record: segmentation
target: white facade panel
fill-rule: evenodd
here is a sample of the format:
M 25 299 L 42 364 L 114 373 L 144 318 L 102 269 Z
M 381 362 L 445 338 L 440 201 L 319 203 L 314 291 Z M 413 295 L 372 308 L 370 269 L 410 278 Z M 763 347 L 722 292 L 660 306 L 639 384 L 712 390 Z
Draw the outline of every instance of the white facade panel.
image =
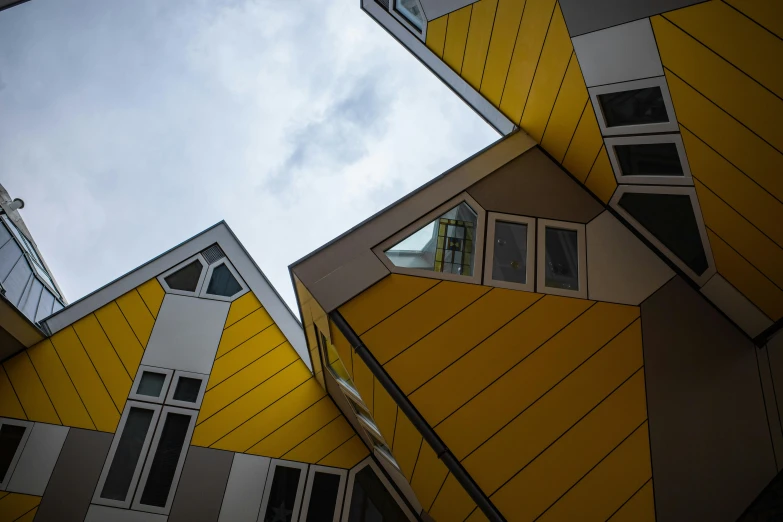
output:
M 219 522 L 255 522 L 258 517 L 271 459 L 247 454 L 235 453 L 219 517 Z
M 85 521 L 86 522 L 166 522 L 168 517 L 164 515 L 155 514 L 125 509 L 96 505 L 90 505 Z
M 36 423 L 33 428 L 11 478 L 7 490 L 13 492 L 39 496 L 43 495 L 70 428 L 62 426 L 40 423 Z

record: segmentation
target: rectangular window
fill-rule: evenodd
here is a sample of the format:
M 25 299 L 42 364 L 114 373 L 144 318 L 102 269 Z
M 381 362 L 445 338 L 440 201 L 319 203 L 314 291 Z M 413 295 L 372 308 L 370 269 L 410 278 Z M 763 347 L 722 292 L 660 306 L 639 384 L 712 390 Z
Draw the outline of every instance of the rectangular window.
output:
M 199 408 L 202 402 L 208 379 L 208 375 L 179 371 L 175 371 L 173 379 L 166 400 L 166 404 L 188 408 Z
M 486 284 L 506 288 L 527 291 L 534 291 L 534 280 L 535 218 L 504 214 L 490 213 L 488 217 L 487 237 L 490 238 L 486 249 L 487 255 L 484 278 Z
M 346 502 L 346 507 L 350 510 L 347 518 L 348 522 L 407 522 L 415 519 L 404 506 L 396 493 L 392 490 L 391 486 L 371 462 L 359 469 L 354 468 L 348 486 L 350 497 Z
M 658 134 L 654 135 L 626 136 L 605 139 L 606 148 L 617 182 L 621 184 L 684 185 L 693 185 L 692 178 L 686 155 L 682 138 L 679 134 Z
M 9 419 L 0 419 L 0 489 L 5 489 L 9 482 L 32 428 L 32 423 L 28 422 Z
M 339 520 L 345 484 L 347 477 L 347 471 L 319 466 L 311 465 L 304 494 L 301 518 L 302 522 L 335 522 Z
M 137 373 L 129 395 L 129 399 L 158 403 L 163 403 L 169 388 L 169 385 L 172 379 L 173 371 L 156 367 L 140 366 Z
M 537 291 L 544 293 L 567 296 L 587 298 L 586 280 L 586 273 L 585 226 L 581 224 L 543 220 L 539 220 L 538 241 L 538 272 Z
M 269 477 L 266 484 L 260 512 L 262 515 L 258 522 L 297 522 L 303 493 L 305 474 L 307 470 L 307 465 L 293 462 L 274 460 L 270 466 Z
M 661 123 L 667 123 L 669 119 L 660 87 L 655 86 L 638 89 L 600 94 L 598 98 L 607 127 L 638 125 Z

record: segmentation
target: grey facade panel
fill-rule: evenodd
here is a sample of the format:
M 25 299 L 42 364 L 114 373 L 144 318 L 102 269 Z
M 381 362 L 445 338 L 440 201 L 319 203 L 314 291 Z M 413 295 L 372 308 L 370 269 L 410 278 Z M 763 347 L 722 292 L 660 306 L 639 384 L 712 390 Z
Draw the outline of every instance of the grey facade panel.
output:
M 426 16 L 427 20 L 431 21 L 435 19 L 448 14 L 478 1 L 479 0 L 420 0 L 421 4 Z
M 765 410 L 754 345 L 678 275 L 644 302 L 641 307 L 645 372 L 656 513 L 658 522 L 706 520 L 716 522 L 735 521 L 777 473 Z
M 35 322 L 40 321 L 50 315 L 55 301 L 54 297 L 45 287 L 39 301 L 38 307 L 35 318 Z
M 0 281 L 4 281 L 8 275 L 17 263 L 22 255 L 22 251 L 18 244 L 13 240 L 6 242 L 0 249 Z
M 190 446 L 169 517 L 169 522 L 217 522 L 233 461 L 234 453 L 215 449 Z
M 0 247 L 4 246 L 6 242 L 10 239 L 11 239 L 11 234 L 7 228 L 1 224 L 0 225 Z M 2 0 L 0 0 L 0 3 L 2 3 Z
M 781 428 L 783 431 L 783 330 L 779 330 L 767 343 L 767 352 L 773 385 L 776 396 L 776 404 L 778 411 L 779 420 L 781 423 Z
M 603 29 L 680 8 L 699 3 L 705 0 L 559 0 L 569 33 L 572 37 Z
M 156 514 L 98 505 L 90 505 L 88 513 L 85 522 L 166 522 L 168 518 L 164 515 Z
M 26 317 L 34 321 L 43 288 L 43 284 L 35 278 L 32 278 L 31 283 L 28 288 L 23 299 L 19 304 L 19 308 Z
M 12 476 L 7 489 L 13 492 L 39 496 L 43 495 L 69 431 L 69 427 L 40 423 L 36 423 L 33 428 Z
M 3 286 L 5 290 L 5 295 L 6 299 L 18 307 L 25 289 L 26 289 L 32 273 L 32 270 L 25 256 L 21 257 L 3 282 Z
M 768 354 L 768 350 L 766 346 L 757 349 L 758 364 L 770 432 L 778 471 L 783 470 L 783 424 L 780 419 L 775 391 L 772 376 L 770 361 Z
M 71 428 L 66 439 L 35 518 L 35 522 L 84 522 L 98 479 L 112 441 L 113 434 L 94 431 Z
M 271 460 L 270 458 L 236 452 L 234 456 L 219 518 L 219 522 L 255 522 L 258 517 Z

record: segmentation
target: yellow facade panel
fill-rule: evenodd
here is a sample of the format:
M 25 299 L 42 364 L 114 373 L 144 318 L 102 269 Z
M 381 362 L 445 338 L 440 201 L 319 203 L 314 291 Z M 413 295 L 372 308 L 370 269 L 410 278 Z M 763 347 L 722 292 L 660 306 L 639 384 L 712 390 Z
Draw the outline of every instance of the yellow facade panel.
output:
M 397 420 L 392 451 L 395 458 L 405 478 L 410 482 L 423 440 L 421 435 L 404 413 L 399 412 Z
M 165 292 L 156 277 L 139 286 L 137 289 L 142 299 L 154 318 L 156 319 L 165 295 Z
M 617 186 L 616 179 L 605 148 L 602 148 L 585 182 L 585 186 L 597 196 L 605 203 L 609 202 Z
M 553 522 L 565 520 L 578 520 L 586 522 L 604 522 L 645 484 L 651 477 L 650 450 L 647 423 L 644 423 L 583 478 L 538 519 L 542 522 Z
M 460 310 L 486 293 L 490 288 L 472 284 L 444 281 L 383 321 L 362 336 L 362 340 L 379 362 L 383 364 L 454 315 Z
M 361 358 L 357 356 L 354 359 L 354 384 L 361 397 L 371 414 L 373 413 L 373 409 L 374 399 L 373 395 L 374 391 L 374 376 Z
M 581 314 L 592 305 L 591 301 L 547 295 L 486 340 L 410 395 L 410 399 L 431 426 L 435 426 L 460 407 Z
M 598 303 L 580 317 L 437 426 L 437 432 L 459 460 L 462 459 L 528 408 L 537 401 L 550 402 L 556 398 L 543 395 L 564 378 L 571 379 L 581 375 L 590 375 L 568 385 L 565 389 L 589 383 L 589 378 L 604 379 L 604 386 L 612 382 L 616 386 L 641 366 L 641 330 L 639 321 L 628 327 L 639 315 L 638 308 L 604 303 Z M 503 450 L 493 451 L 494 442 L 489 442 L 489 447 L 477 453 L 487 453 L 487 462 L 502 455 Z M 598 401 L 609 392 L 602 394 L 603 386 L 598 386 L 589 390 L 593 395 L 598 394 Z M 570 406 L 579 412 L 580 401 L 574 400 Z M 560 412 L 567 420 L 570 408 Z M 617 349 L 624 350 L 622 355 L 616 355 Z M 589 394 L 580 399 L 590 401 Z M 522 417 L 535 413 L 528 410 Z M 556 421 L 556 415 L 549 420 Z M 535 426 L 538 421 L 527 426 Z
M 439 521 L 462 521 L 476 508 L 476 504 L 462 487 L 452 474 L 449 473 L 429 512 L 433 519 Z
M 432 52 L 440 58 L 442 58 L 443 54 L 449 16 L 445 15 L 427 23 L 426 40 L 425 44 Z
M 94 430 L 96 428 L 68 374 L 49 339 L 47 339 L 30 348 L 27 352 L 33 365 L 45 388 L 63 424 L 69 426 Z
M 119 297 L 116 301 L 119 307 L 138 339 L 142 347 L 146 347 L 148 341 L 154 325 L 155 319 L 137 291 L 133 290 Z
M 625 503 L 609 520 L 609 522 L 656 522 L 652 479 L 650 480 Z
M 643 372 L 639 371 L 630 379 L 554 443 L 490 497 L 497 508 L 510 520 L 533 520 L 539 516 L 646 420 L 645 390 Z
M 42 497 L 15 493 L 11 493 L 0 499 L 0 522 L 13 522 L 18 520 L 32 510 L 36 509 L 40 502 Z
M 113 301 L 94 312 L 97 318 L 108 338 L 121 360 L 128 373 L 132 379 L 134 378 L 143 355 L 144 348 L 139 342 L 116 302 Z
M 409 394 L 495 332 L 542 297 L 540 294 L 495 288 L 484 295 L 418 342 L 384 365 L 385 369 L 400 388 L 403 393 Z
M 5 369 L 0 364 L 0 416 L 5 417 L 21 419 L 26 419 L 27 417 L 6 373 Z
M 411 486 L 415 493 L 417 498 L 425 510 L 429 510 L 446 478 L 448 474 L 448 470 L 429 445 L 426 442 L 422 443 L 419 455 L 411 481 Z
M 344 417 L 340 415 L 295 447 L 283 455 L 284 459 L 301 462 L 316 463 L 352 437 L 355 433 Z
M 498 0 L 497 10 L 490 40 L 480 91 L 483 96 L 495 107 L 499 108 L 516 40 L 520 27 L 520 23 L 525 5 L 525 0 Z M 515 87 L 512 83 L 511 88 Z
M 248 292 L 231 303 L 224 327 L 224 330 L 263 306 L 253 292 Z
M 498 0 L 482 0 L 473 5 L 470 24 L 462 67 L 462 78 L 475 89 L 479 90 L 481 85 L 491 36 L 498 4 Z
M 50 338 L 57 353 L 90 415 L 93 422 L 98 430 L 108 432 L 114 432 L 120 419 L 120 413 L 116 406 L 72 327 L 68 327 L 58 332 Z
M 558 162 L 562 162 L 580 119 L 582 112 L 588 100 L 588 94 L 578 61 L 574 56 L 570 62 L 563 81 L 541 142 L 542 147 Z
M 236 348 L 228 352 L 215 360 L 206 389 L 209 390 L 268 353 L 286 343 L 285 337 L 277 326 L 273 324 Z
M 585 182 L 598 155 L 603 146 L 603 141 L 591 102 L 587 101 L 572 139 L 562 163 L 563 167 L 581 182 Z
M 321 465 L 349 469 L 357 464 L 369 455 L 369 450 L 358 436 L 355 435 L 318 462 Z
M 724 0 L 729 4 L 735 7 L 757 23 L 774 33 L 779 37 L 783 39 L 783 5 L 778 2 L 767 0 Z
M 558 3 L 555 8 L 540 59 L 520 123 L 521 127 L 536 141 L 540 142 L 543 136 L 570 61 L 576 61 L 573 51 L 573 47 Z
M 392 448 L 398 413 L 398 406 L 376 378 L 374 380 L 374 407 L 373 418 L 379 430 L 389 446 Z
M 333 420 L 341 414 L 328 396 L 323 398 L 309 408 L 289 420 L 249 449 L 248 453 L 272 457 L 281 457 L 300 443 Z
M 114 403 L 119 411 L 123 410 L 127 396 L 132 385 L 132 381 L 121 361 L 105 334 L 95 316 L 91 314 L 76 322 L 73 326 L 78 337 L 106 387 Z
M 36 507 L 21 517 L 17 518 L 15 522 L 33 522 L 36 514 L 37 512 L 38 507 Z
M 217 357 L 221 356 L 238 346 L 274 323 L 265 309 L 259 308 L 229 327 L 224 330 L 217 351 Z
M 54 424 L 62 424 L 48 396 L 46 391 L 37 374 L 26 351 L 22 352 L 3 363 L 5 370 L 28 419 L 29 420 Z
M 354 373 L 353 368 L 353 350 L 346 338 L 337 328 L 330 319 L 329 323 L 332 342 L 338 353 L 340 359 L 349 375 L 350 375 L 353 380 Z
M 470 5 L 454 11 L 448 15 L 448 26 L 445 38 L 445 44 L 443 56 L 443 61 L 459 74 L 461 71 L 470 24 L 473 5 Z

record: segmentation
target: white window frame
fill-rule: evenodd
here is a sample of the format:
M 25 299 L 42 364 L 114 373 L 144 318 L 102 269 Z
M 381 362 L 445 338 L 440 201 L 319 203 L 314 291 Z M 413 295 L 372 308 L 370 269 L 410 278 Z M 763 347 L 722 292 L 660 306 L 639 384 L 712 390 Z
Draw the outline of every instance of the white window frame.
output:
M 487 219 L 487 238 L 485 250 L 484 273 L 484 285 L 531 292 L 535 292 L 535 260 L 537 227 L 535 218 L 523 216 L 490 212 Z M 493 278 L 493 269 L 496 222 L 527 225 L 526 283 L 522 284 Z
M 5 490 L 10 482 L 15 470 L 17 464 L 20 458 L 25 446 L 34 426 L 34 422 L 20 420 L 7 418 L 0 418 L 0 428 L 5 425 L 21 426 L 25 428 L 25 431 L 21 439 L 14 455 L 10 463 L 5 477 L 0 477 L 0 490 Z
M 345 497 L 343 513 L 341 518 L 341 522 L 348 522 L 352 497 L 354 483 L 356 474 L 369 465 L 375 474 L 409 520 L 411 522 L 416 522 L 417 519 L 389 481 L 385 475 L 371 457 L 367 457 L 361 462 L 352 468 L 349 473 L 345 491 Z
M 664 134 L 662 135 L 629 136 L 610 138 L 605 138 L 606 149 L 618 184 L 657 185 L 693 185 L 693 180 L 682 138 L 680 134 Z M 683 172 L 683 176 L 661 175 L 623 175 L 614 147 L 618 145 L 633 145 L 654 144 L 673 143 L 676 147 Z
M 673 104 L 665 76 L 656 77 L 593 87 L 588 89 L 591 100 L 602 136 L 611 136 L 631 134 L 639 134 L 669 132 L 677 132 L 679 128 Z M 657 86 L 661 89 L 663 101 L 669 118 L 669 122 L 609 127 L 607 126 L 598 96 L 604 94 L 648 88 Z
M 292 517 L 290 522 L 298 522 L 303 500 L 303 493 L 308 472 L 308 464 L 299 462 L 288 461 L 279 459 L 273 459 L 270 463 L 258 517 L 258 522 L 263 522 L 268 505 L 276 470 L 278 466 L 300 469 L 299 481 L 296 493 L 296 500 L 293 509 Z
M 420 0 L 415 0 L 421 10 L 424 20 L 423 26 L 420 32 L 402 13 L 401 15 L 395 8 L 395 0 L 388 0 L 389 6 L 389 13 L 398 21 L 410 32 L 416 37 L 423 42 L 426 42 L 426 34 L 429 21 L 421 4 Z
M 171 294 L 196 297 L 200 292 L 209 268 L 209 264 L 200 253 L 190 257 L 166 271 L 157 277 L 165 292 Z M 170 288 L 165 279 L 165 278 L 183 268 L 193 262 L 197 258 L 202 264 L 202 270 L 195 291 L 190 291 L 178 290 Z
M 476 284 L 481 284 L 483 269 L 484 247 L 484 234 L 486 219 L 486 211 L 468 193 L 464 192 L 449 200 L 396 233 L 372 249 L 374 254 L 391 272 L 435 279 Z M 474 240 L 474 259 L 473 274 L 470 276 L 440 272 L 418 268 L 397 267 L 386 255 L 385 251 L 440 217 L 444 213 L 458 206 L 463 201 L 477 214 L 477 222 Z
M 146 402 L 140 402 L 128 400 L 120 420 L 102 470 L 91 503 L 114 507 L 129 508 L 133 498 L 151 442 L 157 429 L 162 406 Z M 124 430 L 127 419 L 132 408 L 152 410 L 153 416 L 138 459 L 125 499 L 121 501 L 103 498 L 100 496 L 115 455 L 119 443 Z
M 584 224 L 544 219 L 538 219 L 537 231 L 536 272 L 536 292 L 541 293 L 587 299 L 588 291 L 586 251 L 586 228 Z M 546 278 L 545 274 L 546 252 L 545 244 L 546 240 L 545 228 L 553 228 L 577 231 L 578 273 L 579 290 L 571 290 L 549 287 L 545 285 Z
M 204 374 L 181 371 L 177 370 L 174 374 L 172 381 L 165 398 L 165 404 L 184 408 L 195 409 L 199 409 L 203 401 L 209 376 Z M 193 403 L 174 399 L 174 395 L 178 384 L 181 377 L 193 378 L 201 380 L 201 385 L 198 394 L 196 402 Z
M 207 266 L 206 274 L 204 278 L 198 293 L 198 297 L 229 302 L 233 301 L 248 292 L 249 288 L 240 275 L 226 257 L 225 257 L 212 264 Z M 206 293 L 213 272 L 219 265 L 225 265 L 229 270 L 241 287 L 241 290 L 229 297 L 211 294 Z
M 163 404 L 167 395 L 173 375 L 173 370 L 150 366 L 140 365 L 137 371 L 128 399 L 132 400 L 155 403 L 159 404 Z M 164 374 L 165 378 L 159 398 L 147 395 L 138 394 L 137 390 L 145 371 L 153 373 Z
M 162 410 L 158 421 L 153 440 L 148 449 L 144 466 L 133 500 L 132 509 L 147 512 L 168 515 L 174 498 L 190 444 L 198 415 L 198 411 L 170 406 L 164 406 Z M 172 413 L 185 415 L 191 418 L 179 457 L 165 506 L 161 507 L 142 504 L 141 499 L 160 440 L 167 417 Z
M 340 477 L 334 515 L 332 522 L 339 522 L 342 511 L 345 488 L 348 474 L 348 470 L 328 467 L 317 465 L 310 465 L 302 501 L 302 506 L 300 518 L 302 522 L 306 522 L 313 485 L 316 473 L 320 473 L 336 475 Z

